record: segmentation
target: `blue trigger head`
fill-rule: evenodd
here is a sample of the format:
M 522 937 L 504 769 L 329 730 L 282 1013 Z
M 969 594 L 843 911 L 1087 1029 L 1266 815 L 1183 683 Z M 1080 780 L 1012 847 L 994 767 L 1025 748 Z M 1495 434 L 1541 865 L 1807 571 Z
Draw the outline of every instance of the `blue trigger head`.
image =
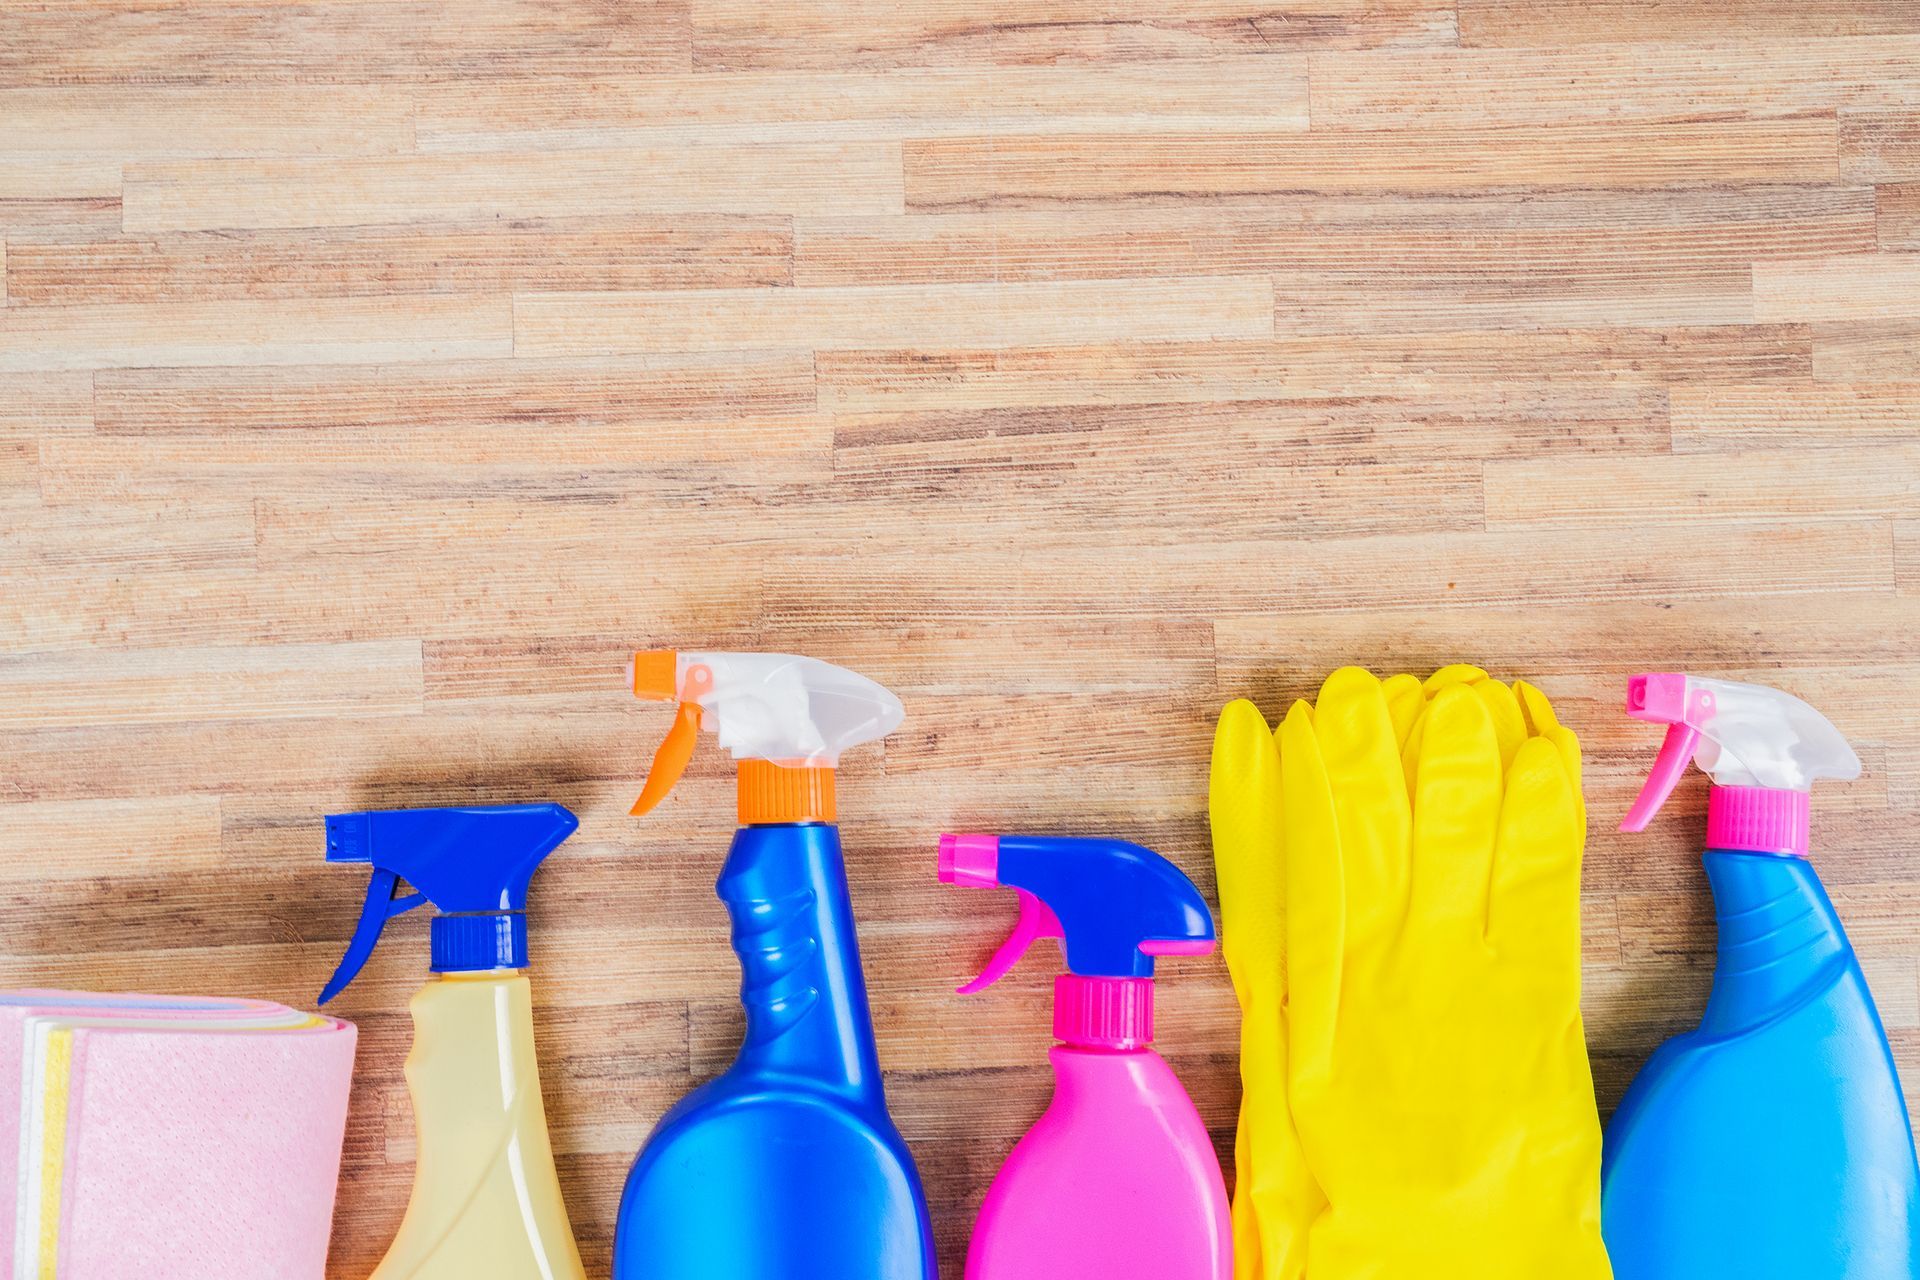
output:
M 330 816 L 325 820 L 328 862 L 368 864 L 374 867 L 363 910 L 342 962 L 319 998 L 324 1005 L 353 980 L 370 957 L 389 919 L 427 903 L 439 909 L 432 926 L 433 971 L 442 972 L 521 968 L 527 964 L 526 900 L 532 876 L 542 861 L 579 826 L 577 817 L 556 803 L 531 805 L 372 811 Z M 414 891 L 400 894 L 403 879 Z
M 1208 954 L 1217 939 L 1211 913 L 1196 887 L 1179 868 L 1151 849 L 1124 841 L 1099 838 L 972 835 L 944 835 L 940 840 L 939 877 L 943 882 L 981 888 L 1006 887 L 1020 891 L 1021 915 L 1015 931 L 978 979 L 963 990 L 977 990 L 1002 976 L 1036 940 L 1048 936 L 1062 939 L 1069 972 L 1086 978 L 1152 978 L 1156 956 Z

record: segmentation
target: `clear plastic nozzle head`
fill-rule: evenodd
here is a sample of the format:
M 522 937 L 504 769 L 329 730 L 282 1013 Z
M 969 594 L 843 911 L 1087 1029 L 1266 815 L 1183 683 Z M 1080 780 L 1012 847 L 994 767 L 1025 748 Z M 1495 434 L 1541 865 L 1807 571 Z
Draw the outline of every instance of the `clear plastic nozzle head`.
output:
M 905 712 L 897 696 L 865 676 L 820 660 L 796 655 L 725 652 L 648 651 L 637 654 L 629 670 L 635 696 L 681 704 L 676 724 L 659 750 L 634 813 L 644 813 L 668 793 L 686 768 L 699 730 L 711 731 L 736 760 L 763 760 L 790 767 L 834 768 L 845 750 L 885 737 L 901 724 Z
M 1626 711 L 1632 718 L 1669 727 L 1656 766 L 1621 829 L 1641 831 L 1671 793 L 1690 758 L 1720 787 L 1809 792 L 1818 779 L 1851 780 L 1862 771 L 1859 758 L 1836 727 L 1811 705 L 1790 694 L 1766 686 L 1693 677 L 1678 673 L 1653 673 L 1633 677 L 1629 682 Z

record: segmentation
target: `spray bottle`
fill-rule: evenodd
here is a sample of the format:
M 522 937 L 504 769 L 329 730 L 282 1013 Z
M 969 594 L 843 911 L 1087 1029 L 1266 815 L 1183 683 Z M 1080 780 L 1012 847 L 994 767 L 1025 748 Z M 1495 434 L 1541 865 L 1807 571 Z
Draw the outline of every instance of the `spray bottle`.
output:
M 784 655 L 654 652 L 637 654 L 631 676 L 636 695 L 680 704 L 633 812 L 644 813 L 672 791 L 705 727 L 738 761 L 738 827 L 716 888 L 732 920 L 732 945 L 741 965 L 746 1037 L 731 1068 L 686 1096 L 662 1117 L 636 1159 L 623 1195 L 614 1245 L 614 1280 L 930 1280 L 936 1274 L 932 1235 L 917 1169 L 887 1111 L 835 815 L 834 769 L 842 752 L 890 733 L 904 718 L 898 698 L 862 676 L 816 660 Z
M 1168 1064 L 1152 1048 L 1155 957 L 1205 955 L 1215 946 L 1214 921 L 1196 887 L 1178 868 L 1150 849 L 1117 840 L 946 834 L 940 840 L 938 874 L 942 882 L 980 888 L 1009 887 L 1019 891 L 1020 912 L 1014 932 L 963 994 L 981 990 L 1002 978 L 1040 937 L 1061 939 L 1069 971 L 1056 978 L 1052 1060 L 1057 1088 L 1048 1110 L 1014 1148 L 987 1194 L 970 1246 L 966 1274 L 969 1280 L 1223 1280 L 1233 1273 L 1228 1201 L 1218 1157 L 1198 1112 Z
M 320 998 L 324 1005 L 350 983 L 368 959 L 389 919 L 426 903 L 438 909 L 431 922 L 432 977 L 410 1002 L 416 1037 L 405 1067 L 414 1110 L 418 1153 L 412 1194 L 402 1226 L 371 1280 L 585 1280 L 555 1171 L 535 1057 L 525 910 L 530 879 L 543 859 L 578 827 L 576 816 L 557 804 L 377 811 L 327 817 L 327 861 L 371 865 L 373 872 L 362 916 L 346 954 Z
M 1672 791 L 1690 759 L 1711 776 L 1705 863 L 1716 904 L 1719 938 L 1711 996 L 1700 1028 L 1661 1045 L 1631 1087 L 1607 1130 L 1603 1183 L 1603 1232 L 1619 1280 L 1694 1280 L 1711 1275 L 1760 1280 L 1912 1280 L 1920 1276 L 1920 1178 L 1910 1123 L 1887 1038 L 1857 959 L 1818 876 L 1809 862 L 1809 794 L 1815 780 L 1856 778 L 1861 764 L 1838 730 L 1807 703 L 1769 687 L 1655 673 L 1630 680 L 1627 714 L 1668 728 L 1658 763 L 1621 829 L 1640 832 Z

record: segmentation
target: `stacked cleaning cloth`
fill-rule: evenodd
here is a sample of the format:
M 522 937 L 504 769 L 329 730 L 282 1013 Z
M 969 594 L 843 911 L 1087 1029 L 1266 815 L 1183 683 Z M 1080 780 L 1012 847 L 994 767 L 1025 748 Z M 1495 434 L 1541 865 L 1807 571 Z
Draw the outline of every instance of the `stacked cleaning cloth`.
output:
M 1236 1145 L 1237 1186 L 1233 1208 L 1237 1280 L 1605 1280 L 1610 1274 L 1598 1217 L 1601 1133 L 1580 1016 L 1580 871 L 1585 832 L 1579 744 L 1538 690 L 1459 665 L 1422 680 L 1343 668 L 1272 730 L 1251 702 L 1229 704 L 1217 730 L 1209 794 L 1226 955 L 1242 1010 L 1243 1103 Z
M 213 1277 L 301 1280 L 323 1276 L 357 1040 L 353 1025 L 260 1001 L 26 990 L 0 993 L 0 1100 L 0 1159 L 13 1162 L 13 1198 L 0 1196 L 0 1221 L 9 1229 L 13 1280 L 181 1280 Z

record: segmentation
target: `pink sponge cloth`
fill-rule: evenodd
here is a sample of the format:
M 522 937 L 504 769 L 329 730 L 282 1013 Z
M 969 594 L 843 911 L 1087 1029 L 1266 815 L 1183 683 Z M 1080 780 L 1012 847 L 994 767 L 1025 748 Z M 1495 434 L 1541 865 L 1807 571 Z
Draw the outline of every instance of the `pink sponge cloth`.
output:
M 163 1280 L 224 1276 L 301 1280 L 323 1276 L 343 1139 L 356 1036 L 352 1025 L 261 1002 L 35 992 L 0 994 L 0 1159 L 13 1164 L 15 1196 L 0 1195 L 10 1232 L 12 1273 L 21 1279 L 104 1280 L 134 1275 Z

